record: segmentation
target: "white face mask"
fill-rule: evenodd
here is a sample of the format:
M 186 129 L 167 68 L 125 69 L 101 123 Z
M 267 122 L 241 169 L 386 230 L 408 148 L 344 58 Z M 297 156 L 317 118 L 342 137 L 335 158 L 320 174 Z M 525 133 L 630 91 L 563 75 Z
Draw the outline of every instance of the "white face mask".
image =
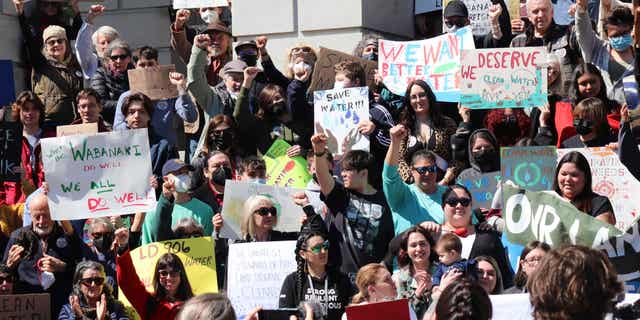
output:
M 187 174 L 182 174 L 180 175 L 174 176 L 174 182 L 175 190 L 180 193 L 185 193 L 189 191 L 189 188 L 191 184 L 191 177 Z
M 345 86 L 344 82 L 340 81 L 339 82 L 335 82 L 334 85 L 333 89 L 341 89 L 345 88 Z
M 214 10 L 207 10 L 203 12 L 200 12 L 201 19 L 206 23 L 209 24 L 217 22 L 219 19 L 218 13 Z
M 312 69 L 311 65 L 308 64 L 303 61 L 297 62 L 299 63 L 294 64 L 293 68 L 294 72 L 298 71 L 299 70 L 305 69 L 308 71 L 310 71 Z
M 461 28 L 455 25 L 453 25 L 450 27 L 446 27 L 448 26 L 444 25 L 445 31 L 445 33 L 454 33 L 459 29 Z

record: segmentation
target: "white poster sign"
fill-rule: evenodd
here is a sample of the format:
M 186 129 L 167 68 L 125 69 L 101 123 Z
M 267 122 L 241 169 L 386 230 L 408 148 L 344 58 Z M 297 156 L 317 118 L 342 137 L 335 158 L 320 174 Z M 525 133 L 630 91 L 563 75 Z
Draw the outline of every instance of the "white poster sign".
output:
M 149 181 L 152 174 L 147 129 L 119 131 L 89 135 L 75 135 L 41 140 L 44 171 L 49 187 L 49 204 L 53 220 L 68 220 L 125 214 L 155 210 L 156 202 L 154 191 L 150 188 Z
M 292 194 L 303 190 L 301 190 L 276 186 L 227 180 L 225 185 L 224 200 L 224 205 L 222 209 L 222 214 L 224 218 L 224 226 L 220 233 L 221 237 L 232 239 L 240 239 L 240 228 L 244 214 L 244 205 L 248 198 L 254 195 L 262 195 L 271 199 L 274 203 L 278 213 L 277 223 L 274 229 L 281 231 L 296 232 L 301 229 L 300 218 L 303 212 L 301 208 L 293 202 Z
M 353 88 L 318 91 L 314 91 L 314 109 L 315 133 L 325 133 L 328 139 L 327 146 L 330 152 L 335 155 L 340 155 L 352 150 L 369 150 L 369 141 L 367 137 L 359 133 L 358 126 L 363 120 L 369 120 L 369 102 L 368 87 L 356 87 Z
M 287 275 L 297 270 L 294 253 L 296 241 L 273 241 L 271 242 L 258 242 L 235 244 L 230 244 L 228 260 L 227 294 L 232 304 L 238 319 L 242 319 L 255 307 L 260 306 L 264 309 L 277 309 L 281 287 Z

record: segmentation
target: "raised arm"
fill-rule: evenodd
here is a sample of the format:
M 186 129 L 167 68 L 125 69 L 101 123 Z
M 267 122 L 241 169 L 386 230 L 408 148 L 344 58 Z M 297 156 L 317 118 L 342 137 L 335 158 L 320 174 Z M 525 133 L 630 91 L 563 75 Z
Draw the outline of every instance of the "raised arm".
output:
M 311 141 L 313 150 L 315 157 L 316 173 L 318 180 L 318 184 L 320 185 L 322 194 L 325 196 L 329 195 L 335 186 L 335 182 L 331 174 L 329 169 L 329 165 L 326 153 L 328 152 L 327 147 L 327 136 L 323 133 L 312 135 Z
M 175 72 L 171 72 L 169 75 L 170 82 L 177 87 L 178 91 L 178 96 L 176 100 L 174 105 L 176 112 L 181 119 L 188 122 L 192 122 L 196 121 L 197 117 L 197 108 L 187 91 L 186 86 L 186 78 L 183 74 Z
M 170 27 L 171 41 L 170 41 L 172 49 L 177 52 L 179 56 L 185 63 L 189 63 L 190 59 L 190 53 L 191 43 L 188 41 L 186 31 L 186 23 L 189 19 L 191 14 L 190 10 L 186 9 L 179 9 L 176 14 L 176 20 Z
M 205 70 L 207 66 L 207 48 L 210 44 L 210 40 L 209 36 L 205 34 L 195 36 L 194 40 L 194 44 L 191 51 L 191 57 L 188 64 L 187 83 L 188 90 L 192 93 L 195 98 L 197 103 L 211 116 L 222 113 L 222 107 L 218 104 L 214 104 L 215 95 L 208 83 Z
M 592 27 L 592 23 L 587 10 L 588 0 L 577 0 L 577 3 L 575 16 L 576 32 L 577 40 L 580 46 L 585 62 L 592 62 L 593 58 L 594 49 L 602 47 L 604 43 L 596 34 Z

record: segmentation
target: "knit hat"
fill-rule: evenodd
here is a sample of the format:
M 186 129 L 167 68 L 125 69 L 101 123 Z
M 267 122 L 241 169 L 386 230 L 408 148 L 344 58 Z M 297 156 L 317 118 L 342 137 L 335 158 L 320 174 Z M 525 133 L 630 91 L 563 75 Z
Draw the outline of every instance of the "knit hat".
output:
M 67 39 L 66 33 L 65 29 L 59 26 L 55 25 L 50 25 L 44 30 L 43 35 L 43 41 L 46 42 L 49 38 L 54 37 L 63 39 Z

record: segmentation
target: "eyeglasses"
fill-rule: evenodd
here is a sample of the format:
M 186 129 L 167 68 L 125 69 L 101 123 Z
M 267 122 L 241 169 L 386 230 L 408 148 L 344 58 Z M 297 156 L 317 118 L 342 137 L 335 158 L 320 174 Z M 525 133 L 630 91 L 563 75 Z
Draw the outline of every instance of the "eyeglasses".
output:
M 437 166 L 435 165 L 431 165 L 433 166 L 428 166 L 414 167 L 413 170 L 414 170 L 419 173 L 419 174 L 424 175 L 427 173 L 435 173 L 437 170 Z
M 312 51 L 310 47 L 296 47 L 291 49 L 291 52 L 294 54 L 301 53 L 299 52 L 310 53 Z
M 95 285 L 99 286 L 103 284 L 105 280 L 103 277 L 94 277 L 90 278 L 84 278 L 80 280 L 81 283 L 86 286 L 90 286 L 95 283 Z
M 421 92 L 417 94 L 415 94 L 410 96 L 410 99 L 413 101 L 425 98 L 427 97 L 427 93 L 425 92 Z
M 53 46 L 57 44 L 61 44 L 65 43 L 66 40 L 61 38 L 59 39 L 51 39 L 46 41 L 46 44 L 49 46 Z
M 533 257 L 526 259 L 524 259 L 524 262 L 529 265 L 535 265 L 539 263 L 542 259 L 544 257 L 540 256 L 535 256 L 537 257 Z
M 170 277 L 175 278 L 179 276 L 180 274 L 178 271 L 174 270 L 169 270 L 171 271 L 165 270 L 160 270 L 159 272 L 159 276 L 162 278 L 166 278 L 170 276 Z
M 123 54 L 121 55 L 114 55 L 110 56 L 111 61 L 124 60 L 129 57 L 129 55 Z
M 276 216 L 277 214 L 277 209 L 274 207 L 261 207 L 253 212 L 261 216 L 266 216 L 270 214 L 273 216 Z
M 190 238 L 202 237 L 204 236 L 203 233 L 198 231 L 190 232 L 176 231 L 175 234 L 176 237 L 181 239 Z
M 324 242 L 315 246 L 311 247 L 308 251 L 312 252 L 314 254 L 320 254 L 322 250 L 328 251 L 330 245 L 328 240 L 325 240 Z
M 452 207 L 458 206 L 457 205 L 458 203 L 465 207 L 469 206 L 471 202 L 471 199 L 467 198 L 463 198 L 451 197 L 444 202 L 448 205 Z

